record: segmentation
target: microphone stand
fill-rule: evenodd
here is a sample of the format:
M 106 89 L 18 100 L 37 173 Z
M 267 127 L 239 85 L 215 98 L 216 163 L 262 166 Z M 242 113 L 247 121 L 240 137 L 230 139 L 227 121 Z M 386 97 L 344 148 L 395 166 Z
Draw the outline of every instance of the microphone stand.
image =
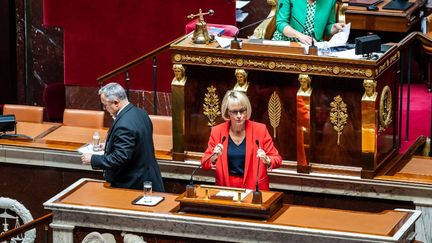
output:
M 309 46 L 308 54 L 311 55 L 318 55 L 318 49 L 316 45 L 315 44 L 314 38 L 315 36 L 313 31 L 311 35 L 312 39 L 312 43 L 311 46 Z M 295 20 L 295 22 L 303 28 L 303 31 L 305 31 L 305 27 L 304 26 L 295 16 L 291 15 L 292 9 L 292 2 L 290 2 L 290 9 L 291 9 L 289 18 Z
M 201 168 L 201 163 L 199 166 L 195 168 L 191 175 L 190 181 L 188 185 L 186 187 L 186 197 L 189 198 L 196 198 L 196 193 L 195 186 L 193 182 L 193 177 L 197 170 Z M 205 161 L 206 163 L 207 161 L 207 160 L 213 156 L 213 154 Z
M 253 193 L 252 203 L 255 204 L 262 204 L 262 192 L 260 191 L 259 190 L 258 175 L 259 177 L 260 158 L 258 156 L 258 161 L 256 177 L 256 189 Z M 259 148 L 259 142 L 260 141 L 256 140 L 257 147 Z
M 194 169 L 192 173 L 191 174 L 190 181 L 189 183 L 186 187 L 186 197 L 189 198 L 196 198 L 196 191 L 195 189 L 196 187 L 193 182 L 193 177 L 197 170 L 201 168 L 202 166 L 202 164 L 204 164 L 210 160 L 215 154 L 216 153 L 212 153 L 204 162 L 200 163 L 200 165 Z M 226 137 L 224 135 L 220 143 L 222 143 L 225 141 Z
M 314 41 L 315 37 L 314 39 L 315 36 L 313 31 L 312 34 L 312 43 L 310 47 L 309 45 L 309 50 L 308 54 L 311 55 L 318 55 L 318 49 L 316 45 L 315 44 L 315 39 Z
M 241 49 L 241 44 L 242 40 L 238 40 L 238 34 L 240 31 L 252 26 L 253 26 L 262 22 L 265 20 L 269 19 L 274 17 L 274 15 L 273 15 L 265 18 L 252 23 L 242 27 L 235 33 L 234 38 L 235 39 L 231 40 L 231 49 Z

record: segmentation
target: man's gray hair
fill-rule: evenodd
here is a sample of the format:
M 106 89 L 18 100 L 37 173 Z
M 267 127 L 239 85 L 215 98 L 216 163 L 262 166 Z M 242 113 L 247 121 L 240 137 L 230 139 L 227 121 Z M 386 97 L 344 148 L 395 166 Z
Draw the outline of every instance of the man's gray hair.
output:
M 104 95 L 108 101 L 120 101 L 127 100 L 127 98 L 126 93 L 124 89 L 120 84 L 113 82 L 107 84 L 101 88 L 99 89 L 98 93 L 99 95 L 104 94 Z

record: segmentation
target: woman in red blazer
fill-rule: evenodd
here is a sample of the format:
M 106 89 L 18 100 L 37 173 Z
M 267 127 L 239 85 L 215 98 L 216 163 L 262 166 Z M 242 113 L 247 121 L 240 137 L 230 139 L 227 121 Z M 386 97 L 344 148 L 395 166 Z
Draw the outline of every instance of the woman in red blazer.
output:
M 201 161 L 203 169 L 207 169 L 216 168 L 216 185 L 251 189 L 255 189 L 256 183 L 257 169 L 258 171 L 258 182 L 260 190 L 269 190 L 269 180 L 267 172 L 269 170 L 280 167 L 282 159 L 274 145 L 271 137 L 268 132 L 265 124 L 260 123 L 249 120 L 252 111 L 249 99 L 243 92 L 230 90 L 226 94 L 222 102 L 222 117 L 227 121 L 212 128 L 207 148 Z

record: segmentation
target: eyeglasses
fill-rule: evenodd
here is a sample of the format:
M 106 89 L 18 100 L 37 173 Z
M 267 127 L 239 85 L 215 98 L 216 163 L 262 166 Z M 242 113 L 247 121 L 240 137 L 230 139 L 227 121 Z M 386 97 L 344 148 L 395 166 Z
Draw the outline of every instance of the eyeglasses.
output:
M 242 108 L 239 110 L 229 110 L 228 112 L 232 115 L 234 116 L 238 114 L 243 115 L 247 110 L 246 108 Z

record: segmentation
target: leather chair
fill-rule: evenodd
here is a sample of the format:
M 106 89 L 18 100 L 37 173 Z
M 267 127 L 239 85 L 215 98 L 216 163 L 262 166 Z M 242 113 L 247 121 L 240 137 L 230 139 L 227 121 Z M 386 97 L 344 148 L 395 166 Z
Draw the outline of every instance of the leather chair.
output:
M 65 109 L 63 113 L 63 125 L 70 126 L 84 127 L 95 128 L 100 129 L 104 127 L 104 111 L 89 110 L 73 109 Z
M 171 116 L 149 115 L 153 125 L 153 138 L 154 146 L 156 151 L 171 151 L 173 147 L 172 138 L 172 118 Z
M 267 0 L 267 4 L 271 6 L 271 10 L 268 16 L 268 17 L 273 16 L 272 18 L 264 20 L 254 31 L 254 34 L 249 38 L 256 39 L 264 39 L 268 40 L 272 39 L 274 33 L 276 29 L 276 16 L 275 18 L 277 11 L 278 0 Z M 336 9 L 336 22 L 340 22 L 345 23 L 345 12 L 347 9 L 349 0 L 338 0 L 335 7 Z
M 3 115 L 7 115 L 14 114 L 17 121 L 28 122 L 42 123 L 43 121 L 43 116 L 44 108 L 39 106 L 20 105 L 12 104 L 5 104 L 3 108 Z

